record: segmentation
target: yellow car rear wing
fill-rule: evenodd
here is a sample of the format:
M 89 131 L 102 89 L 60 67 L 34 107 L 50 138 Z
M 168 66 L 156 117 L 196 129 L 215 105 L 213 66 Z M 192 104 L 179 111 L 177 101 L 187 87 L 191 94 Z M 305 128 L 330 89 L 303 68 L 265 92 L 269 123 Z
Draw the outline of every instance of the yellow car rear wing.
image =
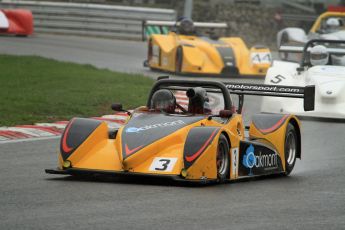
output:
M 166 34 L 169 32 L 169 28 L 179 26 L 181 22 L 177 21 L 168 21 L 148 20 L 144 20 L 142 23 L 142 39 L 143 41 L 151 35 L 154 34 Z M 228 27 L 227 23 L 223 22 L 218 23 L 210 22 L 194 22 L 194 27 L 197 28 L 204 28 L 223 29 L 227 29 Z

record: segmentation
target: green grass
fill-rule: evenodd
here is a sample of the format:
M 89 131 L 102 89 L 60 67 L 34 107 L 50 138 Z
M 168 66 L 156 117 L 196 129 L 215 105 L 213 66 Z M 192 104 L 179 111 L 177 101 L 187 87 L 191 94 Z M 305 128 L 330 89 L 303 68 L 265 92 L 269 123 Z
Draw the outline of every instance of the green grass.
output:
M 150 89 L 153 83 L 152 79 L 138 75 L 124 74 L 102 69 L 98 69 L 90 65 L 81 65 L 56 61 L 35 56 L 20 56 L 0 55 L 0 126 L 8 126 L 22 124 L 31 124 L 37 122 L 50 122 L 60 120 L 67 120 L 76 116 L 83 117 L 97 116 L 114 113 L 110 108 L 112 103 L 118 102 L 122 103 L 125 109 L 135 108 L 135 107 L 146 104 L 147 97 Z

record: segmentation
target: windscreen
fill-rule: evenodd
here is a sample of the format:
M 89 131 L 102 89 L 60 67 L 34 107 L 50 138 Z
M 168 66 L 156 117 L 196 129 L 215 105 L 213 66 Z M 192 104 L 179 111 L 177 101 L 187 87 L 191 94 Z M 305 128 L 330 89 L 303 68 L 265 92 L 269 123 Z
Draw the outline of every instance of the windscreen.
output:
M 322 19 L 319 30 L 317 32 L 321 34 L 335 33 L 336 32 L 340 31 L 345 30 L 345 26 L 344 21 L 345 23 L 345 17 L 343 16 L 330 16 Z
M 203 106 L 203 110 L 205 114 L 210 114 L 214 115 L 219 114 L 219 111 L 224 109 L 224 101 L 223 96 L 221 93 L 213 92 L 207 92 L 207 98 L 206 96 L 205 101 L 202 106 Z M 184 109 L 190 112 L 193 111 L 203 111 L 194 108 L 200 106 L 198 105 L 193 104 L 193 100 L 190 100 L 187 95 L 187 90 L 174 90 L 173 92 L 176 98 L 176 102 L 181 105 Z M 177 111 L 181 111 L 182 110 L 177 107 Z M 196 113 L 200 113 L 202 112 L 198 112 Z
M 171 91 L 176 99 L 176 105 L 174 113 L 179 114 L 189 114 L 187 113 L 198 114 L 215 115 L 219 114 L 219 111 L 224 109 L 224 99 L 222 93 L 219 91 L 214 90 L 212 91 L 206 90 L 206 94 L 200 95 L 201 99 L 197 99 L 198 95 L 192 95 L 195 97 L 187 96 L 187 91 L 192 89 L 196 89 L 197 93 L 200 92 L 197 88 L 202 88 L 200 87 L 192 87 L 190 88 L 180 89 L 169 88 L 165 88 Z

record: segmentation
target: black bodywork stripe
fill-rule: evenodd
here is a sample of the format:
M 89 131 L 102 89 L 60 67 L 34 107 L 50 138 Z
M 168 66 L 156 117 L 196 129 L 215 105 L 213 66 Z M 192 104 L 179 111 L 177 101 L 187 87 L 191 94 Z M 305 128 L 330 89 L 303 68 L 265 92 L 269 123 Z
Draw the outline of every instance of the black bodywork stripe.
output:
M 214 46 L 220 55 L 224 64 L 224 68 L 226 66 L 236 67 L 236 58 L 232 47 L 228 44 L 223 41 L 219 40 L 213 40 L 209 38 L 205 37 L 201 37 L 201 39 L 211 44 L 212 45 L 217 45 L 215 46 Z M 227 63 L 232 63 L 229 65 L 227 65 Z M 220 46 L 217 46 L 218 45 Z
M 97 120 L 92 119 L 80 118 L 73 118 L 68 124 L 65 129 L 62 135 L 60 143 L 60 149 L 63 160 L 65 160 L 84 142 L 89 136 L 102 122 Z
M 184 148 L 184 165 L 185 169 L 188 169 L 202 154 L 212 142 L 218 132 L 220 128 L 218 127 L 195 127 L 189 131 Z
M 285 121 L 289 116 L 290 115 L 278 114 L 257 114 L 253 116 L 252 121 L 253 125 L 261 132 L 265 134 L 273 132 L 278 129 L 283 125 Z
M 205 116 L 178 116 L 160 113 L 148 112 L 144 112 L 140 113 L 135 113 L 126 125 L 123 127 L 121 135 L 122 141 L 122 152 L 123 160 L 139 151 L 145 147 L 169 135 L 171 135 L 175 132 L 189 125 L 199 121 L 205 119 Z

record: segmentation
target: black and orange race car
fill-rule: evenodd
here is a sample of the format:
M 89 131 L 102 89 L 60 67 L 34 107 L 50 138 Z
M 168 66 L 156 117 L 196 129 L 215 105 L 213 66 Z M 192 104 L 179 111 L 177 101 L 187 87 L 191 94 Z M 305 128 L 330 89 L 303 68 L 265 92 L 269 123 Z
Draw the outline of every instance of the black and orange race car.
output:
M 163 177 L 178 180 L 198 182 L 221 182 L 271 174 L 290 174 L 295 164 L 296 158 L 301 158 L 301 141 L 300 122 L 294 115 L 270 114 L 260 114 L 254 115 L 249 127 L 245 127 L 241 114 L 244 95 L 278 96 L 300 98 L 304 99 L 305 110 L 312 110 L 314 106 L 314 86 L 296 87 L 233 83 L 224 83 L 213 81 L 197 81 L 160 79 L 154 85 L 150 93 L 146 106 L 140 107 L 131 112 L 127 111 L 129 115 L 126 124 L 119 128 L 109 130 L 106 122 L 91 119 L 79 118 L 72 119 L 67 126 L 61 138 L 60 152 L 58 156 L 59 161 L 57 169 L 46 169 L 46 173 L 54 174 L 85 175 L 138 175 Z M 113 109 L 117 111 L 124 111 L 121 104 L 113 104 Z M 235 106 L 231 94 L 239 96 Z

